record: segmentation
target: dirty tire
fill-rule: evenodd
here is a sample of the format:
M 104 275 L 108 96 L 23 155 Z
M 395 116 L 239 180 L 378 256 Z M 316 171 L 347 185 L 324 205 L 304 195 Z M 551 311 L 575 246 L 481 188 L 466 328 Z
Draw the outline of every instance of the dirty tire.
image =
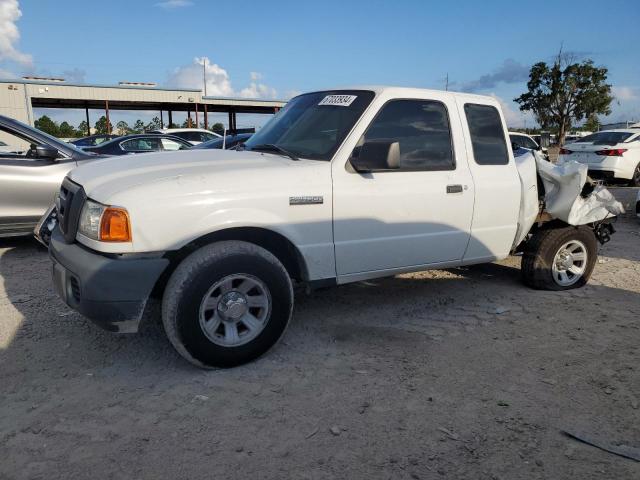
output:
M 629 186 L 634 187 L 640 187 L 640 162 L 636 167 L 634 171 L 633 175 L 630 181 L 629 182 Z
M 247 242 L 237 241 L 223 241 L 202 247 L 183 260 L 170 277 L 164 292 L 162 302 L 162 319 L 165 331 L 171 343 L 181 356 L 196 366 L 207 368 L 217 367 L 226 368 L 250 362 L 263 354 L 277 342 L 284 332 L 292 315 L 293 303 L 293 290 L 291 280 L 285 268 L 277 258 L 265 249 Z M 225 346 L 214 343 L 207 335 L 201 326 L 200 313 L 201 304 L 212 286 L 223 279 L 235 275 L 245 275 L 259 280 L 266 288 L 271 301 L 269 313 L 259 334 L 249 342 L 236 346 Z
M 582 287 L 587 283 L 593 271 L 597 257 L 597 241 L 595 235 L 589 227 L 574 227 L 568 226 L 559 228 L 551 228 L 537 231 L 527 243 L 522 259 L 521 270 L 523 282 L 531 288 L 542 290 L 566 290 Z M 586 247 L 587 258 L 584 272 L 576 282 L 570 285 L 560 285 L 554 278 L 552 267 L 557 254 L 563 245 L 574 240 L 580 242 Z

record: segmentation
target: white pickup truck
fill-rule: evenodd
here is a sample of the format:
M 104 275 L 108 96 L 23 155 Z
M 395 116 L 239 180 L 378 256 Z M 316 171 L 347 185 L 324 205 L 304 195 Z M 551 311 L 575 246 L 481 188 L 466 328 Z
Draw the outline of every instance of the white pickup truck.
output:
M 594 196 L 579 196 L 586 177 L 586 166 L 574 170 L 573 182 L 553 181 L 553 171 L 545 173 L 545 193 L 533 154 L 524 150 L 514 157 L 498 102 L 491 97 L 418 89 L 377 87 L 312 92 L 294 98 L 238 151 L 202 150 L 141 155 L 132 163 L 127 158 L 93 162 L 72 171 L 64 181 L 57 203 L 59 226 L 53 232 L 50 245 L 55 289 L 67 304 L 112 332 L 136 332 L 148 299 L 153 295 L 162 299 L 162 320 L 169 339 L 179 353 L 195 365 L 225 367 L 246 363 L 267 351 L 282 335 L 292 315 L 295 283 L 315 288 L 416 271 L 490 262 L 521 252 L 523 281 L 536 289 L 564 290 L 585 285 L 595 265 L 598 240 L 605 242 L 613 230 L 608 221 L 616 212 Z

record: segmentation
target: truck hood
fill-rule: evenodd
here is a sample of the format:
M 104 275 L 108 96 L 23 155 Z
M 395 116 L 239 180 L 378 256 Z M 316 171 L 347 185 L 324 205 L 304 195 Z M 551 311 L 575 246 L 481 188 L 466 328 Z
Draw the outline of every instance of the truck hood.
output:
M 98 201 L 105 201 L 116 193 L 142 185 L 155 183 L 171 179 L 182 180 L 207 180 L 211 177 L 215 178 L 215 183 L 224 185 L 224 177 L 242 178 L 244 172 L 248 183 L 269 176 L 283 174 L 290 182 L 291 178 L 284 173 L 292 168 L 315 165 L 326 162 L 303 160 L 297 162 L 285 157 L 273 154 L 260 152 L 225 150 L 215 150 L 197 150 L 129 155 L 106 158 L 90 162 L 75 169 L 68 175 L 71 180 L 83 186 L 86 194 Z

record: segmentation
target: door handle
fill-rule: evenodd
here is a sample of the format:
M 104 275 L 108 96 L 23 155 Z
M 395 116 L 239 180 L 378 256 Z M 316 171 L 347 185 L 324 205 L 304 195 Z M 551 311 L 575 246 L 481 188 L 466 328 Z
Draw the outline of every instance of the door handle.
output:
M 463 191 L 463 186 L 460 184 L 457 184 L 453 185 L 447 185 L 446 190 L 447 194 L 462 193 Z

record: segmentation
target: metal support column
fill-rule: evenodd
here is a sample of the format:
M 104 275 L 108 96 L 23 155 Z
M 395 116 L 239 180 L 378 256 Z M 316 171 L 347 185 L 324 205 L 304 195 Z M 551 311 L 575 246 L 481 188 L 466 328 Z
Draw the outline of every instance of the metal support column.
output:
M 86 119 L 87 129 L 87 136 L 90 136 L 91 134 L 91 129 L 90 124 L 89 113 L 88 104 L 85 108 Z
M 235 134 L 236 128 L 236 112 L 231 110 L 228 113 L 228 121 L 229 125 L 228 130 L 232 133 L 230 134 Z
M 198 107 L 198 103 L 196 103 L 195 106 L 195 128 L 199 128 L 199 116 Z
M 160 120 L 161 128 L 164 128 L 164 126 L 163 111 L 161 108 L 160 113 Z
M 207 129 L 208 129 L 208 117 L 207 104 L 204 104 L 204 128 Z
M 172 112 L 170 109 L 168 112 L 169 128 L 172 128 L 173 125 Z
M 109 113 L 109 104 L 108 100 L 105 100 L 105 108 L 106 122 L 106 126 L 107 134 L 111 134 L 111 127 Z
M 191 113 L 190 109 L 187 110 L 188 114 L 187 123 L 187 128 L 191 128 Z

